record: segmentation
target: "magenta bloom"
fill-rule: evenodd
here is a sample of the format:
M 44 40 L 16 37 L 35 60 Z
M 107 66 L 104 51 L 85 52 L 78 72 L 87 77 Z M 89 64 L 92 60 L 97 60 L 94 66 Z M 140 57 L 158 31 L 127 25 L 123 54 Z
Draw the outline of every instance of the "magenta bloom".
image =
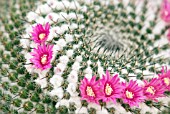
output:
M 122 85 L 121 85 L 119 81 L 121 80 L 118 78 L 118 75 L 113 75 L 115 76 L 111 77 L 109 72 L 107 70 L 106 72 L 106 76 L 103 75 L 102 79 L 100 81 L 100 89 L 102 90 L 101 93 L 101 97 L 103 101 L 104 102 L 108 102 L 112 100 L 115 104 L 116 102 L 116 98 L 121 98 Z
M 47 39 L 50 32 L 50 30 L 49 32 L 50 27 L 49 23 L 46 23 L 44 28 L 42 24 L 38 24 L 34 27 L 33 28 L 32 37 L 32 41 L 33 39 L 35 43 L 40 43 L 38 44 L 44 43 Z
M 161 73 L 162 72 L 161 74 L 158 74 L 160 79 L 161 79 L 163 85 L 165 86 L 166 90 L 170 91 L 170 70 L 167 70 L 167 67 L 162 67 Z M 165 69 L 166 69 L 166 70 L 165 71 Z
M 143 88 L 139 86 L 137 82 L 132 80 L 128 83 L 122 83 L 122 85 L 124 88 L 122 91 L 122 96 L 123 102 L 129 104 L 131 108 L 133 106 L 138 106 L 139 103 L 144 101 L 145 100 L 145 96 L 143 94 Z
M 48 46 L 44 45 L 38 45 L 38 48 L 33 50 L 33 52 L 31 52 L 31 55 L 34 57 L 29 60 L 34 64 L 35 69 L 36 68 L 40 68 L 38 69 L 44 70 L 48 68 L 51 68 L 51 64 L 50 63 L 52 58 L 53 50 L 52 52 L 53 45 L 46 45 Z
M 100 99 L 100 94 L 101 94 L 99 90 L 101 90 L 99 88 L 98 81 L 96 81 L 96 76 L 93 76 L 91 80 L 89 80 L 86 78 L 84 78 L 81 82 L 80 88 L 81 96 L 82 98 L 80 99 L 85 100 L 88 102 L 91 102 L 99 104 L 98 100 Z
M 163 0 L 160 13 L 161 17 L 165 22 L 169 23 L 170 21 L 170 2 L 167 0 Z
M 145 95 L 147 99 L 152 100 L 158 101 L 157 100 L 158 97 L 163 97 L 164 96 L 165 88 L 162 84 L 161 80 L 156 78 L 154 78 L 149 82 L 145 80 L 144 81 L 145 85 L 144 90 L 144 95 Z

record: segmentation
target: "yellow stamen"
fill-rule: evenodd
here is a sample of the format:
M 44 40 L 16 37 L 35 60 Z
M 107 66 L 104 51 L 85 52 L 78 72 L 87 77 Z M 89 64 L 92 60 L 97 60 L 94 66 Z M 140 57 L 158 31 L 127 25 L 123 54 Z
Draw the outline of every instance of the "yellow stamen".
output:
M 131 91 L 130 93 L 127 89 L 126 93 L 126 97 L 130 99 L 132 99 L 134 95 Z
M 153 96 L 155 94 L 155 90 L 153 86 L 149 86 L 146 91 L 147 92 L 151 93 Z
M 42 34 L 39 34 L 39 39 L 42 40 L 45 38 L 45 34 L 44 33 L 40 33 Z
M 95 97 L 95 95 L 91 87 L 87 86 L 87 87 L 86 91 L 88 96 Z
M 106 95 L 111 95 L 111 94 L 113 90 L 109 84 L 107 84 L 105 90 Z
M 47 55 L 44 54 L 41 58 L 41 62 L 42 64 L 46 64 L 47 60 Z
M 168 78 L 164 78 L 164 82 L 168 87 L 170 83 L 170 79 Z

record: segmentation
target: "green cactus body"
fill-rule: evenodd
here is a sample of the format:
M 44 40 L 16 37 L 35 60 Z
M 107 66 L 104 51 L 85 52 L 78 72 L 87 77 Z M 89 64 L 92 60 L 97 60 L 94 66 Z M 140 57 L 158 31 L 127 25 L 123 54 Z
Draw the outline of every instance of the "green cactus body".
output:
M 121 81 L 137 80 L 140 85 L 144 79 L 150 79 L 157 76 L 163 65 L 169 65 L 169 55 L 167 54 L 169 50 L 169 45 L 165 35 L 168 28 L 159 17 L 160 0 L 158 2 L 148 1 L 132 0 L 128 2 L 121 0 L 120 2 L 104 1 L 94 0 L 96 1 L 70 0 L 51 0 L 45 1 L 23 0 L 13 0 L 12 4 L 8 4 L 10 8 L 6 15 L 2 14 L 0 24 L 2 27 L 0 34 L 0 113 L 21 114 L 30 113 L 61 114 L 74 113 L 105 114 L 109 113 L 113 114 L 128 113 L 142 114 L 146 113 L 169 113 L 169 98 L 163 98 L 159 99 L 159 102 L 149 101 L 140 104 L 139 107 L 129 107 L 129 105 L 123 103 L 121 99 L 117 99 L 117 105 L 111 102 L 107 103 L 100 101 L 100 105 L 94 104 L 81 99 L 79 86 L 83 78 L 91 79 L 95 74 L 98 80 L 102 77 L 106 70 L 110 71 L 112 75 L 118 73 Z M 46 42 L 47 44 L 54 45 L 53 50 L 53 55 L 51 63 L 52 67 L 48 69 L 42 70 L 34 68 L 33 64 L 30 60 L 32 57 L 30 53 L 38 46 L 31 38 L 32 27 L 39 23 L 44 25 L 48 21 L 50 25 L 50 33 Z M 165 95 L 169 95 L 168 91 Z

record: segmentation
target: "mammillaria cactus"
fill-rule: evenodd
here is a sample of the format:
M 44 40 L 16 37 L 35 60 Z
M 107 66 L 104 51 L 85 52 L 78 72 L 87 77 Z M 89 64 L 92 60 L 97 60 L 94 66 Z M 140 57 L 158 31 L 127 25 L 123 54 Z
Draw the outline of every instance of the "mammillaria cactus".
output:
M 170 12 L 169 8 L 170 2 L 167 0 L 149 0 L 118 0 L 51 0 L 38 1 L 30 0 L 13 0 L 9 5 L 10 7 L 5 14 L 1 13 L 0 52 L 0 113 L 21 114 L 41 113 L 50 114 L 66 114 L 75 113 L 79 114 L 83 113 L 96 114 L 123 114 L 128 113 L 143 114 L 170 113 L 169 90 L 170 83 L 169 56 L 169 17 Z

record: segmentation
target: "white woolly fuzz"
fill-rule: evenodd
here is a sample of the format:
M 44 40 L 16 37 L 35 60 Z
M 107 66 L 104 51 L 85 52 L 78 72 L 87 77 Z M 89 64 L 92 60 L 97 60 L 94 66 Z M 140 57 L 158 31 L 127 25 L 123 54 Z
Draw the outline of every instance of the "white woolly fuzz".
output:
M 44 88 L 47 87 L 47 79 L 45 78 L 38 78 L 34 81 L 42 87 L 40 88 Z
M 61 63 L 66 65 L 69 60 L 68 56 L 62 55 L 64 56 L 62 56 L 59 58 L 60 62 Z
M 60 39 L 55 43 L 61 48 L 64 48 L 62 47 L 66 46 L 66 41 L 64 39 Z
M 70 83 L 77 83 L 78 79 L 78 76 L 77 71 L 73 70 L 72 70 L 70 74 L 68 76 L 67 81 Z
M 65 34 L 65 39 L 67 43 L 73 41 L 73 35 L 69 34 Z
M 85 77 L 90 80 L 92 78 L 92 74 L 85 74 Z
M 75 112 L 77 114 L 88 114 L 88 111 L 86 107 L 80 107 L 82 108 L 77 108 Z
M 92 74 L 93 71 L 92 71 L 91 67 L 87 67 L 84 72 L 84 73 L 88 74 Z
M 27 64 L 31 63 L 30 62 L 31 57 L 32 59 L 32 55 L 30 53 L 27 53 L 26 55 L 25 53 L 26 63 Z M 32 66 L 32 65 L 31 64 L 31 66 Z
M 66 53 L 68 57 L 72 57 L 74 53 L 74 51 L 72 50 L 68 50 Z
M 75 62 L 72 67 L 73 70 L 78 71 L 80 68 L 81 67 L 79 62 Z
M 104 73 L 105 73 L 103 68 L 99 66 L 98 68 L 98 72 L 100 76 L 101 77 L 102 77 Z
M 45 19 L 42 17 L 37 17 L 35 21 L 37 22 L 35 23 L 44 24 L 45 23 Z
M 27 14 L 27 18 L 29 22 L 33 21 L 34 20 L 38 17 L 38 14 L 34 12 L 30 12 Z
M 38 74 L 40 78 L 42 78 L 46 77 L 46 75 L 49 70 L 49 68 L 42 71 L 41 69 L 34 69 L 34 72 Z
M 73 30 L 78 28 L 78 25 L 75 23 L 74 23 L 70 25 L 70 29 Z
M 69 100 L 65 99 L 61 99 L 63 100 L 58 101 L 56 105 L 54 106 L 57 108 L 60 106 L 67 106 L 65 107 L 69 108 L 69 102 L 68 104 Z
M 54 45 L 53 48 L 53 52 L 56 53 L 60 50 L 60 47 L 58 45 Z
M 33 73 L 34 70 L 33 65 L 24 65 L 26 69 L 29 73 Z
M 82 107 L 81 106 L 81 98 L 79 97 L 70 97 L 69 101 L 75 103 L 75 107 L 78 108 Z
M 82 56 L 77 56 L 76 59 L 77 62 L 81 62 L 82 60 Z
M 69 25 L 68 24 L 64 24 L 61 26 L 61 30 L 64 32 L 69 30 Z
M 52 90 L 49 94 L 52 96 L 58 96 L 59 99 L 62 99 L 63 97 L 63 92 L 64 92 L 62 88 L 60 87 L 58 88 L 56 88 Z
M 53 9 L 55 9 L 58 5 L 58 1 L 56 0 L 47 0 L 47 4 Z
M 77 96 L 78 94 L 76 90 L 77 86 L 77 84 L 75 83 L 69 83 L 69 84 L 66 90 L 67 90 L 67 93 L 68 91 L 70 95 L 73 96 Z
M 61 85 L 63 82 L 63 78 L 59 75 L 54 75 L 51 79 L 50 77 L 50 82 L 53 86 L 54 88 L 58 88 L 60 85 L 61 87 Z
M 93 108 L 97 110 L 101 110 L 101 106 L 95 103 L 88 103 L 88 108 L 90 108 L 88 109 Z
M 62 63 L 58 63 L 56 68 L 58 68 L 55 70 L 61 70 L 59 71 L 63 72 L 66 66 L 66 65 Z
M 29 44 L 30 44 L 30 40 L 28 39 L 22 39 L 21 38 L 20 43 L 23 48 L 28 48 Z
M 51 9 L 48 4 L 46 4 L 38 6 L 37 10 L 35 12 L 39 14 L 47 14 L 51 12 Z
M 96 111 L 96 114 L 108 114 L 110 113 L 106 110 L 108 109 L 105 109 L 103 106 L 101 109 Z
M 52 12 L 50 13 L 45 17 L 45 21 L 50 23 L 51 24 L 56 23 L 58 21 L 59 17 L 60 16 L 56 13 Z

